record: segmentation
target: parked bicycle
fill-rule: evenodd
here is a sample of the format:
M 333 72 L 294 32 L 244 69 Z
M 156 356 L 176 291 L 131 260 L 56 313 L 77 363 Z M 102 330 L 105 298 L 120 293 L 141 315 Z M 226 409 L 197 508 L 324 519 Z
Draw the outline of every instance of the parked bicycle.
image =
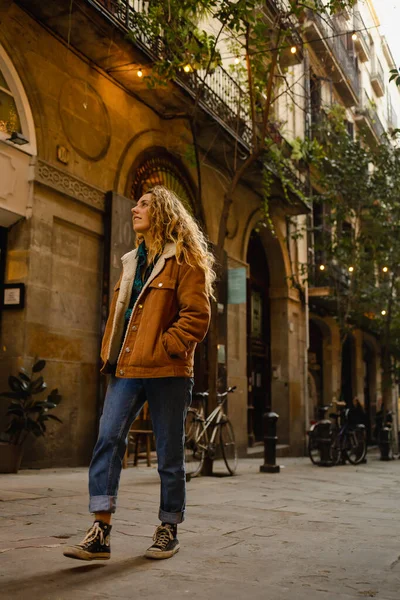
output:
M 336 404 L 341 407 L 340 413 L 331 413 L 330 416 L 333 420 L 332 432 L 331 459 L 334 465 L 336 465 L 347 460 L 354 465 L 360 464 L 365 459 L 367 452 L 366 429 L 364 424 L 358 423 L 351 423 L 350 415 L 351 409 L 347 407 L 345 403 L 338 403 Z
M 336 405 L 341 408 L 339 413 L 330 413 L 328 420 L 326 416 L 329 406 L 320 407 L 319 412 L 320 419 L 312 425 L 308 434 L 309 438 L 308 445 L 308 453 L 311 460 L 314 464 L 321 466 L 333 466 L 348 461 L 352 464 L 358 464 L 364 461 L 367 451 L 365 424 L 352 423 L 349 417 L 351 409 L 347 407 L 344 402 L 336 402 Z
M 205 410 L 208 392 L 200 392 L 195 394 L 195 398 L 199 400 L 199 408 L 190 407 L 187 414 L 185 430 L 185 449 L 186 471 L 190 477 L 195 477 L 200 474 L 206 456 L 213 460 L 219 457 L 220 452 L 229 473 L 233 475 L 236 470 L 238 457 L 233 428 L 228 416 L 224 412 L 223 408 L 229 394 L 235 392 L 236 386 L 232 386 L 222 393 L 217 393 L 217 406 L 206 419 Z

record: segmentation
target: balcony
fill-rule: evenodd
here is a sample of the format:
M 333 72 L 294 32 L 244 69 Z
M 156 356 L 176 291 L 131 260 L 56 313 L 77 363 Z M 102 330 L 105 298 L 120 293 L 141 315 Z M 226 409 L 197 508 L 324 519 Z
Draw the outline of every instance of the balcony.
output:
M 366 92 L 364 91 L 360 105 L 355 110 L 355 121 L 360 128 L 365 133 L 368 143 L 373 144 L 382 143 L 382 137 L 385 132 L 385 129 L 377 113 L 373 103 Z
M 146 9 L 148 3 L 141 0 L 75 0 L 71 5 L 71 11 L 65 10 L 65 0 L 54 0 L 50 3 L 39 0 L 15 0 L 19 5 L 36 19 L 69 43 L 130 93 L 157 112 L 161 116 L 177 114 L 192 114 L 195 99 L 199 109 L 196 120 L 198 144 L 212 152 L 216 161 L 224 164 L 234 156 L 225 145 L 224 140 L 229 144 L 237 143 L 244 154 L 250 150 L 253 134 L 248 105 L 248 94 L 222 67 L 218 67 L 208 74 L 204 71 L 183 72 L 175 81 L 156 89 L 149 89 L 142 79 L 137 76 L 138 69 L 150 70 L 152 62 L 159 56 L 168 53 L 161 38 L 152 39 L 144 32 L 138 30 L 136 14 Z M 297 171 L 286 169 L 285 176 L 292 180 L 297 189 L 305 190 Z M 210 149 L 210 140 L 216 140 L 216 124 L 225 135 Z M 256 178 L 256 173 L 248 175 L 249 184 L 262 185 Z M 134 43 L 127 39 L 127 33 L 134 33 Z M 278 174 L 272 165 L 266 165 L 277 178 Z M 301 201 L 298 207 L 301 213 L 305 211 Z
M 370 44 L 370 40 L 366 28 L 365 24 L 360 13 L 356 11 L 354 13 L 354 21 L 353 19 L 354 30 L 357 34 L 357 38 L 354 42 L 357 53 L 361 62 L 367 62 L 370 58 L 371 51 Z
M 370 78 L 371 84 L 375 92 L 378 97 L 382 97 L 385 93 L 385 79 L 384 70 L 381 63 L 377 57 L 373 55 L 372 65 L 372 69 L 370 74 Z
M 309 21 L 305 23 L 305 36 L 312 49 L 320 59 L 333 82 L 336 89 L 341 96 L 344 103 L 348 107 L 353 106 L 358 103 L 359 93 L 359 81 L 358 74 L 355 62 L 344 41 L 349 32 L 340 30 L 334 18 L 324 17 L 315 12 L 310 10 L 308 14 Z

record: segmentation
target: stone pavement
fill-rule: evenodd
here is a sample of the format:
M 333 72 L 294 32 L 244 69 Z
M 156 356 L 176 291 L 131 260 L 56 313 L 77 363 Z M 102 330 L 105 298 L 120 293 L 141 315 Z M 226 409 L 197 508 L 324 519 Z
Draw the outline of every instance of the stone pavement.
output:
M 325 600 L 370 598 L 400 600 L 400 460 L 382 464 L 372 455 L 366 465 L 323 468 L 313 467 L 307 459 L 279 459 L 284 466 L 280 474 L 272 475 L 258 473 L 260 461 L 247 459 L 240 462 L 238 476 L 195 479 L 188 484 L 188 516 L 178 531 L 182 550 L 170 560 L 153 562 L 143 558 L 142 553 L 148 546 L 157 521 L 159 487 L 156 469 L 142 466 L 123 472 L 118 511 L 113 524 L 111 562 L 88 563 L 69 560 L 62 556 L 62 545 L 80 540 L 90 522 L 87 514 L 86 469 L 52 469 L 40 471 L 23 471 L 16 475 L 0 475 L 0 600 L 63 600 L 74 598 L 85 600 L 130 599 L 251 600 Z

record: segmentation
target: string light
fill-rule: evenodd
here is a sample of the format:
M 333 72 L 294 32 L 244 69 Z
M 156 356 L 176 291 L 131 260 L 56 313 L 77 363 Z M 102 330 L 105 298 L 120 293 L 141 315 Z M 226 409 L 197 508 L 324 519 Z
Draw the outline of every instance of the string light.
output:
M 140 69 L 137 71 L 137 75 L 140 79 L 143 75 L 143 73 L 141 69 Z
M 388 271 L 388 267 L 384 266 L 386 267 L 383 267 L 382 271 L 385 273 L 389 272 Z
M 325 265 L 321 264 L 319 267 L 320 270 L 323 271 L 325 270 Z
M 382 316 L 385 316 L 386 314 L 386 310 L 382 310 L 381 313 Z
M 237 65 L 241 62 L 240 61 L 239 57 L 236 57 L 234 61 L 234 64 Z
M 352 40 L 355 41 L 358 39 L 357 33 L 354 31 L 352 34 Z
M 296 46 L 292 46 L 290 49 L 290 51 L 292 54 L 296 54 L 297 52 L 297 48 Z
M 354 270 L 354 267 L 352 266 L 351 265 L 348 269 L 348 270 L 351 274 Z
M 187 74 L 188 73 L 191 71 L 191 66 L 188 64 L 184 66 L 184 70 Z

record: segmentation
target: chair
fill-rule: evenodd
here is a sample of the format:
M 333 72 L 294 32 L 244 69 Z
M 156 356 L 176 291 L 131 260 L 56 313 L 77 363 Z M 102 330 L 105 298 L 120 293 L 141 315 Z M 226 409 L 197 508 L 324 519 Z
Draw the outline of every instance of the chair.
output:
M 148 403 L 146 402 L 138 416 L 133 423 L 128 433 L 128 440 L 127 449 L 123 461 L 123 468 L 127 468 L 128 466 L 129 451 L 130 443 L 134 443 L 134 455 L 133 466 L 137 466 L 139 458 L 139 450 L 140 444 L 144 439 L 146 447 L 146 452 L 147 466 L 151 466 L 151 447 L 153 436 L 153 432 Z

